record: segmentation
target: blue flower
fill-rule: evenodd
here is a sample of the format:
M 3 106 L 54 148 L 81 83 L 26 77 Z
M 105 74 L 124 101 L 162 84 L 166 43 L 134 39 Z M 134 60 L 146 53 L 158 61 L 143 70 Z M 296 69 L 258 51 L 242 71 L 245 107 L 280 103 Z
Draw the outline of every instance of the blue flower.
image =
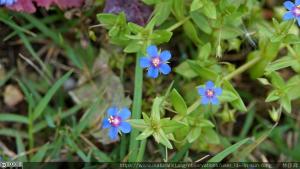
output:
M 14 4 L 17 0 L 0 0 L 0 5 L 10 6 Z
M 124 120 L 127 120 L 131 115 L 131 113 L 129 109 L 127 108 L 123 108 L 119 109 L 116 107 L 112 107 L 107 110 L 107 112 L 108 118 L 103 119 L 102 124 L 102 128 L 109 128 L 109 137 L 113 140 L 115 140 L 117 137 L 119 130 L 124 133 L 128 133 L 131 131 L 131 127 L 129 123 Z
M 171 58 L 171 54 L 169 51 L 165 50 L 161 52 L 159 52 L 156 46 L 152 45 L 147 48 L 147 53 L 148 57 L 144 57 L 140 58 L 140 66 L 143 68 L 147 68 L 148 70 L 147 76 L 151 78 L 157 78 L 160 72 L 165 75 L 170 73 L 171 71 L 171 69 L 169 65 L 167 64 L 169 59 Z
M 213 82 L 212 81 L 208 81 L 207 83 L 206 81 L 206 85 L 204 89 L 203 87 L 198 88 L 198 92 L 202 99 L 201 98 L 201 103 L 205 105 L 210 103 L 214 105 L 215 105 L 219 103 L 218 96 L 220 96 L 222 93 L 222 89 L 218 87 L 215 87 Z
M 297 20 L 299 27 L 300 25 L 300 0 L 296 0 L 295 3 L 295 4 L 290 1 L 285 1 L 284 4 L 285 8 L 289 10 L 289 11 L 284 14 L 283 19 L 284 20 L 298 19 Z

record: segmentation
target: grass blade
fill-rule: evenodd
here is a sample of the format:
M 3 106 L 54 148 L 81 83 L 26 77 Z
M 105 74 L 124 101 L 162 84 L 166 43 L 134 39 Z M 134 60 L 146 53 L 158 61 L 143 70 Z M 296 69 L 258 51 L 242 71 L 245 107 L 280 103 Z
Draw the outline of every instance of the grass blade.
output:
M 47 93 L 38 104 L 36 108 L 34 109 L 33 116 L 33 120 L 37 119 L 40 115 L 41 116 L 44 110 L 50 101 L 51 99 L 57 91 L 69 77 L 70 76 L 72 72 L 68 72 L 68 73 L 64 75 L 61 79 L 59 79 Z
M 240 141 L 237 143 L 236 143 L 229 147 L 224 150 L 216 155 L 217 156 L 212 157 L 208 162 L 219 162 L 221 161 L 230 154 L 236 151 L 237 151 L 238 148 L 249 141 L 249 138 L 245 138 L 247 139 L 244 139 Z
M 28 124 L 28 118 L 24 116 L 15 114 L 1 113 L 0 116 L 0 122 L 15 122 Z

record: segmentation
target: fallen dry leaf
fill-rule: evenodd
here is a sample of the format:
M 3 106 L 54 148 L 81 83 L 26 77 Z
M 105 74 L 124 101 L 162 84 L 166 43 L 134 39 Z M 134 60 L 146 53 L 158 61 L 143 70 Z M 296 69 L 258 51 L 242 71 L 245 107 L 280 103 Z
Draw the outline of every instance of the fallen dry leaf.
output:
M 17 86 L 13 85 L 8 85 L 5 87 L 4 94 L 4 103 L 8 106 L 13 107 L 22 101 L 23 101 L 24 97 L 23 95 Z

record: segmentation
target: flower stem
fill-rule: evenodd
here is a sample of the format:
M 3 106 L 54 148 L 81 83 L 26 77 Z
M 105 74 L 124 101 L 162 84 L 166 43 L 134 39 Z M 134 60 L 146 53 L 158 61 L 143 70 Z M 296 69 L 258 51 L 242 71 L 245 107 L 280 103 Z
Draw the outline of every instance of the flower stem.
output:
M 147 142 L 147 139 L 145 139 L 141 141 L 139 151 L 137 156 L 137 160 L 135 161 L 140 162 L 143 160 L 146 144 Z
M 171 31 L 170 32 L 176 29 L 182 25 L 188 20 L 192 17 L 188 16 L 186 17 L 173 25 L 171 27 L 167 28 L 167 31 Z
M 135 119 L 140 119 L 141 115 L 142 94 L 143 76 L 143 71 L 141 67 L 139 65 L 139 61 L 141 54 L 137 52 L 136 61 L 134 85 L 134 94 L 132 112 L 132 118 Z M 136 159 L 138 152 L 139 141 L 137 140 L 136 139 L 139 133 L 137 129 L 133 129 L 131 133 L 130 138 L 129 151 L 130 149 L 129 156 L 129 162 L 133 162 L 137 160 Z
M 224 80 L 229 80 L 236 76 L 237 75 L 238 75 L 242 73 L 247 70 L 258 62 L 261 58 L 262 57 L 256 57 L 245 64 L 241 66 L 237 69 L 224 77 Z

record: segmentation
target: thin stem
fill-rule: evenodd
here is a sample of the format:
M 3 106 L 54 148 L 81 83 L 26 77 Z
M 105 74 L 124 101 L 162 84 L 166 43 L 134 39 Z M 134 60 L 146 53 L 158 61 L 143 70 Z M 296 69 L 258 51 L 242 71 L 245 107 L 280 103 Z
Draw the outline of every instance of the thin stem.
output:
M 144 154 L 147 141 L 147 139 L 145 139 L 141 141 L 139 151 L 137 157 L 137 162 L 141 162 L 143 159 Z
M 164 161 L 167 162 L 168 162 L 168 149 L 169 148 L 165 147 L 165 157 Z
M 139 61 L 141 54 L 139 53 L 137 53 L 136 60 L 135 76 L 134 89 L 134 94 L 132 112 L 132 118 L 135 119 L 140 119 L 141 115 L 142 94 L 143 76 L 143 71 L 141 67 L 139 65 Z M 137 137 L 139 133 L 137 129 L 133 129 L 130 136 L 130 141 L 129 150 L 131 151 L 129 157 L 129 162 L 133 162 L 137 160 L 136 159 L 138 151 L 139 141 L 135 139 Z
M 126 153 L 127 143 L 127 139 L 125 135 L 122 135 L 121 138 L 121 143 L 120 152 L 120 156 L 121 162 L 124 158 Z
M 257 57 L 253 59 L 245 64 L 241 66 L 237 69 L 224 77 L 224 80 L 229 80 L 236 76 L 237 75 L 241 74 L 242 73 L 247 70 L 258 62 L 261 58 L 262 57 Z
M 187 17 L 186 17 L 173 25 L 170 27 L 165 30 L 172 32 L 170 31 L 172 31 L 176 29 L 182 25 L 188 20 L 192 17 L 189 16 Z

